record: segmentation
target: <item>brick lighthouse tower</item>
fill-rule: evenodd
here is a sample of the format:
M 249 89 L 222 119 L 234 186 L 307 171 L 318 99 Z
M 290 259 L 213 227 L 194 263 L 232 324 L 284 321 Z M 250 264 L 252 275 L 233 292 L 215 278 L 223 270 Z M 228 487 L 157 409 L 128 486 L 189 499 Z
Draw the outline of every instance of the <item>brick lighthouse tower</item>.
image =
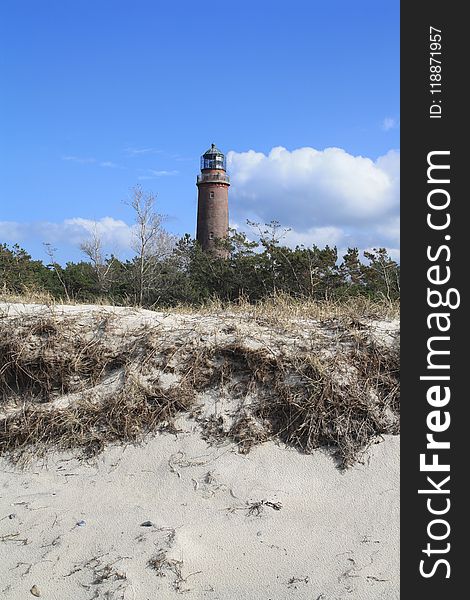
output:
M 227 256 L 227 251 L 216 247 L 216 239 L 226 239 L 228 232 L 228 189 L 230 185 L 229 177 L 226 173 L 226 162 L 224 154 L 213 144 L 201 157 L 201 174 L 197 175 L 198 198 L 197 230 L 196 238 L 203 250 L 213 252 L 222 257 Z

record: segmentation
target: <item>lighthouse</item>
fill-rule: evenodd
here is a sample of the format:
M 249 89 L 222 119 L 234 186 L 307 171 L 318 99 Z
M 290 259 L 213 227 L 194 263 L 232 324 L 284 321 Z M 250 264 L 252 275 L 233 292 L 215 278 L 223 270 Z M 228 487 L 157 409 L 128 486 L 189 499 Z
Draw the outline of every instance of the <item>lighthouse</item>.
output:
M 223 257 L 227 256 L 227 250 L 217 247 L 216 240 L 221 240 L 226 238 L 228 234 L 228 189 L 230 185 L 230 181 L 226 171 L 226 160 L 224 154 L 213 144 L 201 157 L 201 173 L 197 176 L 198 198 L 197 229 L 196 238 L 203 250 Z

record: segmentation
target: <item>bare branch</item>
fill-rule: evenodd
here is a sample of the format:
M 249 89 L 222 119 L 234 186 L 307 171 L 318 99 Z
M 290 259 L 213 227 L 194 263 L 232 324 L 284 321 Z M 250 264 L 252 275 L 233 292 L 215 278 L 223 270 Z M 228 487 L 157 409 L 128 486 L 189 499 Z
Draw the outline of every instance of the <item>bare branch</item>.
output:
M 61 274 L 59 269 L 60 265 L 59 266 L 57 262 L 55 256 L 57 249 L 52 247 L 51 243 L 47 242 L 42 242 L 45 249 L 46 254 L 47 254 L 51 261 L 51 265 L 53 268 L 64 290 L 67 300 L 70 301 L 70 298 L 66 284 Z
M 101 238 L 98 232 L 98 227 L 96 221 L 95 223 L 89 239 L 84 241 L 80 245 L 80 249 L 90 260 L 93 266 L 97 280 L 100 292 L 105 292 L 108 288 L 108 276 L 113 263 L 113 259 L 107 263 L 106 258 L 103 253 L 103 246 Z
M 127 204 L 133 209 L 135 216 L 135 224 L 133 248 L 136 253 L 137 271 L 137 289 L 138 303 L 142 306 L 146 290 L 149 290 L 154 280 L 155 271 L 158 263 L 168 257 L 175 245 L 175 238 L 163 229 L 164 216 L 155 212 L 156 196 L 149 192 L 144 192 L 140 185 L 132 189 L 132 198 Z

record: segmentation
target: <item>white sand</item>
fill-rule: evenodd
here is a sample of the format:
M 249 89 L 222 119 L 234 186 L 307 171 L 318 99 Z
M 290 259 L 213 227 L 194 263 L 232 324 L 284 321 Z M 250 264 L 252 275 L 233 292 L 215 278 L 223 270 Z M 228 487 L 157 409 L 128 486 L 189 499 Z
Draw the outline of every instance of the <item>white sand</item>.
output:
M 83 464 L 70 457 L 56 456 L 45 465 L 34 464 L 22 472 L 3 460 L 0 464 L 2 483 L 0 505 L 1 597 L 15 599 L 31 597 L 30 590 L 35 584 L 43 597 L 52 599 L 105 597 L 105 591 L 113 592 L 109 598 L 177 598 L 186 589 L 185 598 L 232 599 L 379 599 L 398 598 L 399 504 L 398 437 L 389 437 L 371 449 L 368 464 L 355 466 L 342 474 L 330 458 L 320 452 L 309 456 L 268 443 L 243 456 L 230 447 L 210 449 L 196 432 L 175 435 L 161 434 L 143 447 L 110 448 L 92 464 Z M 168 550 L 168 557 L 182 562 L 182 583 L 169 569 L 165 577 L 159 577 L 146 562 L 160 550 Z M 283 504 L 278 512 L 266 505 L 260 515 L 249 515 L 245 503 L 264 500 Z M 109 578 L 101 583 L 92 583 L 108 564 L 126 579 Z M 140 526 L 149 519 L 153 527 Z
M 201 438 L 197 423 L 188 418 L 178 419 L 181 434 L 162 433 L 148 439 L 144 446 L 112 446 L 90 463 L 81 462 L 72 454 L 50 455 L 46 461 L 34 462 L 22 470 L 4 459 L 0 460 L 0 596 L 6 600 L 34 598 L 31 589 L 43 598 L 62 600 L 89 600 L 93 598 L 159 600 L 176 598 L 222 600 L 340 600 L 390 600 L 399 598 L 399 437 L 388 436 L 369 450 L 364 460 L 342 473 L 331 457 L 319 450 L 308 456 L 270 441 L 252 449 L 248 455 L 239 454 L 232 443 L 213 448 Z M 125 321 L 157 318 L 154 312 L 114 310 Z M 160 323 L 170 319 L 169 330 L 183 318 L 159 315 Z M 151 569 L 148 560 L 160 556 L 160 570 Z M 61 307 L 66 312 L 83 312 L 87 307 Z M 272 505 L 263 503 L 250 511 L 251 504 L 264 501 Z M 22 309 L 8 308 L 9 315 Z

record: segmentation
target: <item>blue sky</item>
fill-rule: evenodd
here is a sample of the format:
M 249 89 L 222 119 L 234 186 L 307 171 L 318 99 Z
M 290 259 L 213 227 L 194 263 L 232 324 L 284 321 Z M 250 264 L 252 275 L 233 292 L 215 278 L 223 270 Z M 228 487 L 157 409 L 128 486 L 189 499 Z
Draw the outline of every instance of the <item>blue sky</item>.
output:
M 276 218 L 292 229 L 288 243 L 337 243 L 339 247 L 382 245 L 398 252 L 399 109 L 399 0 L 293 0 L 289 3 L 263 0 L 216 2 L 128 0 L 2 0 L 0 18 L 0 46 L 2 91 L 0 101 L 0 243 L 17 241 L 37 258 L 45 258 L 41 242 L 50 240 L 59 250 L 60 260 L 79 258 L 78 244 L 92 221 L 100 222 L 108 248 L 124 255 L 129 253 L 126 229 L 133 223 L 130 209 L 123 203 L 136 183 L 158 195 L 158 210 L 169 216 L 165 224 L 172 233 L 194 233 L 197 192 L 195 184 L 200 156 L 212 142 L 228 153 L 233 184 L 230 193 L 231 224 L 244 228 L 245 217 L 268 221 Z

